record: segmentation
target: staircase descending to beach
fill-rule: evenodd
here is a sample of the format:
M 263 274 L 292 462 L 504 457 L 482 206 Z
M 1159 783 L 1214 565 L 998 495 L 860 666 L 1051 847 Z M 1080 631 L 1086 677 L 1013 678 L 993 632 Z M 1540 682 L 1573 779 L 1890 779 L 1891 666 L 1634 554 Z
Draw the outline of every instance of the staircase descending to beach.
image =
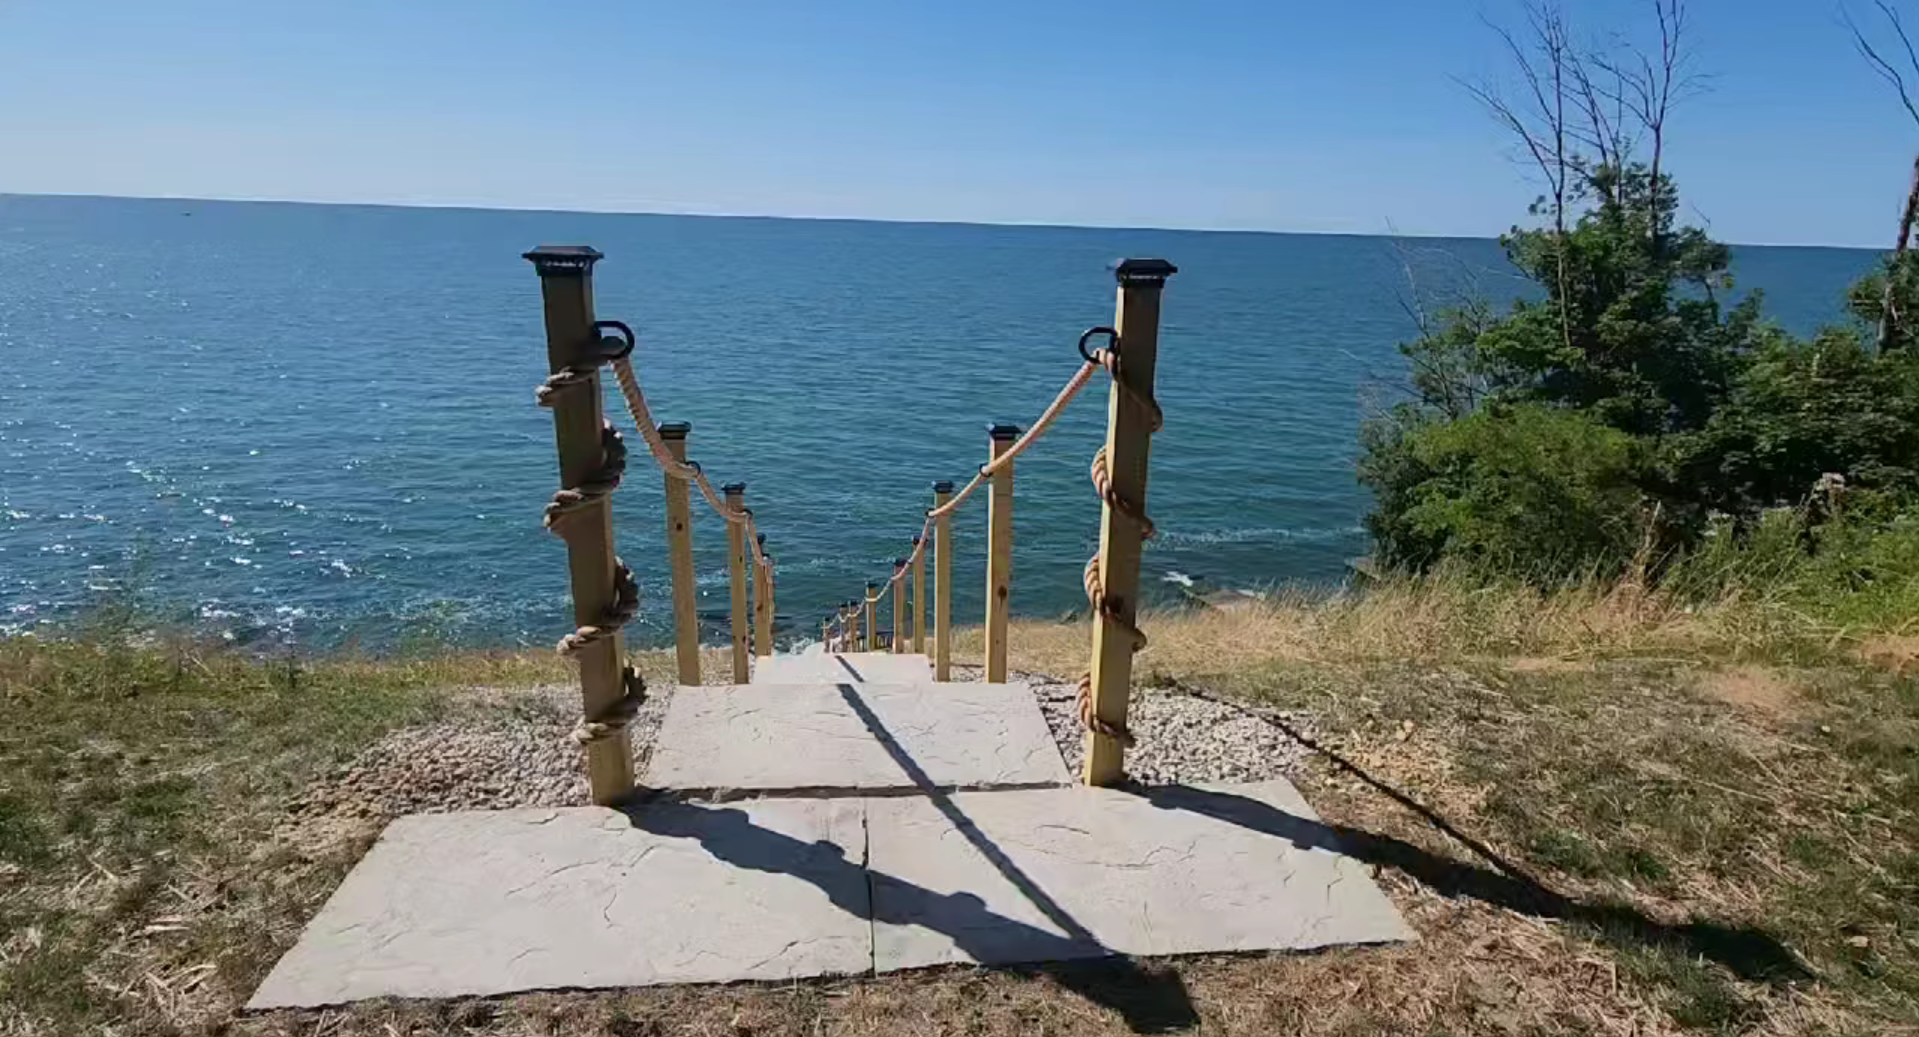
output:
M 1173 266 L 1157 259 L 1119 263 L 1120 305 L 1114 327 L 1092 329 L 1079 341 L 1080 367 L 1032 427 L 992 426 L 987 461 L 962 489 L 939 481 L 911 551 L 857 597 L 831 605 L 810 651 L 773 652 L 775 566 L 740 482 L 716 488 L 687 456 L 687 426 L 653 422 L 631 361 L 634 333 L 591 314 L 592 249 L 544 247 L 528 254 L 540 271 L 552 372 L 538 398 L 554 410 L 562 486 L 546 509 L 546 525 L 566 542 L 577 624 L 558 647 L 581 665 L 584 712 L 573 736 L 584 751 L 595 806 L 411 815 L 392 823 L 254 994 L 250 1007 L 320 1006 L 371 998 L 489 995 L 531 990 L 874 974 L 947 963 L 1007 965 L 1107 957 L 1123 970 L 1138 956 L 1384 943 L 1412 938 L 1394 908 L 1286 780 L 1204 787 L 1127 784 L 1123 768 L 1132 658 L 1146 638 L 1136 625 L 1139 552 L 1154 529 L 1144 510 L 1148 437 L 1161 421 L 1151 394 L 1161 289 Z M 1091 466 L 1103 510 L 1099 551 L 1085 566 L 1093 651 L 1076 699 L 1086 765 L 1071 775 L 1030 686 L 1009 679 L 1007 645 L 1011 572 L 1013 463 L 1101 370 L 1111 376 L 1107 439 Z M 639 607 L 632 571 L 614 556 L 608 502 L 627 471 L 624 439 L 601 414 L 598 370 L 609 364 L 646 447 L 664 473 L 679 685 L 649 688 L 626 662 L 621 630 Z M 949 516 L 979 488 L 988 489 L 987 597 L 981 682 L 953 682 Z M 730 550 L 731 684 L 702 684 L 689 508 L 696 490 L 725 524 Z M 648 696 L 670 696 L 644 768 L 637 768 L 630 723 Z M 929 624 L 926 561 L 935 563 Z

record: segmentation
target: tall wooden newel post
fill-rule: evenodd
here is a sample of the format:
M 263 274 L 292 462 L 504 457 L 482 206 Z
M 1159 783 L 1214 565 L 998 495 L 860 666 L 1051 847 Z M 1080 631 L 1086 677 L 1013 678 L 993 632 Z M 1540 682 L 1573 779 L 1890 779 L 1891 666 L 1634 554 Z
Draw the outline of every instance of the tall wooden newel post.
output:
M 731 659 L 733 683 L 743 685 L 749 682 L 748 640 L 750 623 L 747 582 L 747 550 L 743 523 L 728 521 Z M 731 513 L 738 514 L 745 510 L 746 483 L 732 483 L 721 487 L 724 500 Z
M 912 605 L 911 609 L 912 653 L 925 655 L 926 606 L 925 548 L 917 534 L 913 539 L 914 548 L 912 574 Z
M 1010 460 L 993 474 L 989 483 L 988 522 L 988 560 L 986 581 L 985 650 L 985 680 L 989 683 L 1004 683 L 1007 677 L 1007 646 L 1013 542 L 1013 465 Z M 998 460 L 1017 440 L 1022 431 L 1016 424 L 989 425 L 990 460 Z
M 1121 383 L 1109 390 L 1106 460 L 1112 494 L 1145 513 L 1150 440 L 1157 420 L 1149 402 L 1153 397 L 1162 288 L 1176 267 L 1162 259 L 1129 259 L 1118 264 L 1117 343 Z M 1102 506 L 1098 576 L 1104 595 L 1103 607 L 1095 613 L 1091 669 L 1094 712 L 1100 720 L 1123 732 L 1126 723 L 1138 606 L 1138 591 L 1143 532 L 1138 522 L 1107 504 Z M 1124 746 L 1118 739 L 1089 730 L 1085 736 L 1083 781 L 1091 785 L 1110 785 L 1122 779 Z
M 601 347 L 595 330 L 591 280 L 593 266 L 602 253 L 585 246 L 542 246 L 524 254 L 540 276 L 550 373 L 593 362 Z M 616 566 L 610 506 L 604 499 L 599 505 L 569 521 L 565 535 L 575 622 L 579 626 L 596 625 L 616 602 Z M 561 393 L 552 405 L 561 486 L 580 486 L 593 478 L 603 464 L 601 391 L 597 372 L 587 388 Z M 617 632 L 585 646 L 577 655 L 580 668 L 584 716 L 599 718 L 616 708 L 625 695 L 622 667 L 625 639 Z M 634 781 L 632 755 L 626 730 L 589 743 L 586 748 L 591 795 L 598 804 L 616 803 L 630 792 Z
M 754 569 L 753 604 L 754 622 L 753 649 L 756 656 L 764 657 L 772 654 L 773 589 L 772 576 L 769 565 L 756 565 Z M 757 554 L 769 563 L 774 559 L 765 551 L 765 534 L 756 534 Z
M 692 549 L 691 532 L 690 490 L 688 481 L 667 474 L 664 478 L 664 494 L 671 573 L 678 683 L 683 686 L 699 686 L 701 682 L 696 574 Z M 657 428 L 673 460 L 682 463 L 686 461 L 690 423 L 662 423 Z
M 951 591 L 953 551 L 950 515 L 942 514 L 935 519 L 934 547 L 935 551 L 934 649 L 934 678 L 936 682 L 950 681 L 951 651 Z M 934 509 L 943 508 L 950 500 L 955 486 L 951 481 L 942 480 L 933 483 Z

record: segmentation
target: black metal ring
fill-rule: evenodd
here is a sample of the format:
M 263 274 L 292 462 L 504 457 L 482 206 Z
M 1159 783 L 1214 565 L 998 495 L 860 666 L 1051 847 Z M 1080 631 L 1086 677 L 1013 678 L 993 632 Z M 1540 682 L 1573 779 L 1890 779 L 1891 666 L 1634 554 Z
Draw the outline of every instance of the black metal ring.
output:
M 1087 364 L 1097 362 L 1087 348 L 1088 341 L 1097 335 L 1105 335 L 1109 341 L 1108 349 L 1114 352 L 1118 351 L 1118 334 L 1116 330 L 1107 326 L 1095 326 L 1082 333 L 1078 341 L 1078 351 Z
M 605 330 L 615 330 L 624 341 L 623 348 L 616 352 L 606 352 L 602 344 L 601 361 L 609 361 L 625 359 L 636 347 L 636 335 L 627 324 L 616 320 L 596 320 L 591 327 L 596 333 Z M 608 336 L 601 336 L 599 341 L 603 344 Z

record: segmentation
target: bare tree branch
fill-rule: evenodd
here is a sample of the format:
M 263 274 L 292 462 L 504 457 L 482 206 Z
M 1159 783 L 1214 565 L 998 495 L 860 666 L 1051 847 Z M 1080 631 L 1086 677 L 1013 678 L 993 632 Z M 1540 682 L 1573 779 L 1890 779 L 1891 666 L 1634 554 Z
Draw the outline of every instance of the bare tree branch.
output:
M 1490 79 L 1461 83 L 1495 120 L 1517 138 L 1547 184 L 1552 223 L 1557 285 L 1556 300 L 1564 345 L 1572 348 L 1569 288 L 1565 254 L 1569 200 L 1576 189 L 1573 178 L 1590 179 L 1570 145 L 1577 142 L 1568 120 L 1567 105 L 1581 106 L 1574 94 L 1582 74 L 1573 70 L 1581 62 L 1557 0 L 1533 0 L 1525 6 L 1528 37 L 1523 42 L 1508 29 L 1490 21 L 1484 22 L 1501 41 L 1516 71 L 1526 100 L 1517 105 L 1509 100 L 1497 82 Z
M 1919 158 L 1916 161 L 1896 233 L 1892 264 L 1888 268 L 1882 296 L 1877 341 L 1880 350 L 1893 346 L 1903 317 L 1898 308 L 1895 287 L 1900 261 L 1907 253 L 1919 207 Z M 1870 68 L 1890 84 L 1909 117 L 1919 126 L 1919 112 L 1900 67 L 1874 46 L 1849 9 L 1842 7 L 1841 12 L 1856 49 Z M 1874 5 L 1891 31 L 1915 77 L 1919 77 L 1919 55 L 1897 9 L 1886 0 L 1874 0 Z
M 1849 9 L 1842 8 L 1843 19 L 1852 36 L 1854 46 L 1870 67 L 1893 87 L 1901 103 L 1915 124 L 1919 126 L 1919 109 L 1909 91 L 1904 77 L 1898 67 L 1884 57 L 1868 38 Z M 1881 13 L 1899 42 L 1915 74 L 1919 76 L 1919 57 L 1897 10 L 1884 0 L 1874 0 L 1874 5 Z

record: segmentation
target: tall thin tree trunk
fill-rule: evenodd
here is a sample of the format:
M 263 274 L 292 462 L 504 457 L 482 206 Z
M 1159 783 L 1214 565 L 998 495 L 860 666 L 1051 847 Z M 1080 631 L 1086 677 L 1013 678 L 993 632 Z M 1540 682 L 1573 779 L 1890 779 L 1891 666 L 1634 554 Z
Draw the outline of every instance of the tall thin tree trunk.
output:
M 1891 345 L 1898 321 L 1895 303 L 1894 285 L 1900 267 L 1899 260 L 1907 253 L 1919 203 L 1919 157 L 1916 157 L 1910 188 L 1902 214 L 1894 252 L 1894 262 L 1889 268 L 1882 303 L 1882 314 L 1878 334 L 1878 348 L 1883 351 Z

